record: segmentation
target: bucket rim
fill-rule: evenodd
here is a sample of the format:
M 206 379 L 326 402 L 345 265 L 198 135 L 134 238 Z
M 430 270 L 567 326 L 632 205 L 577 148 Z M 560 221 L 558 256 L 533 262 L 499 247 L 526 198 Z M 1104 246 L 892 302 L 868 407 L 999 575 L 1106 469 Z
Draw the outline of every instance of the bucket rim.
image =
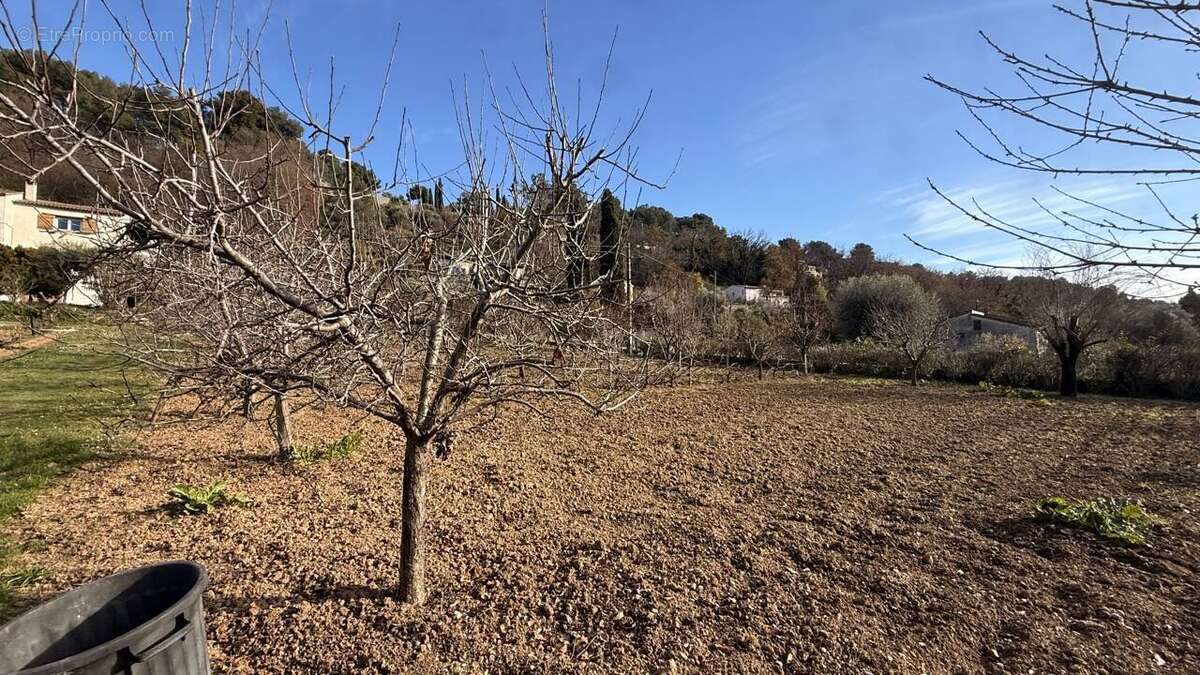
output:
M 0 631 L 73 594 L 80 593 L 115 578 L 135 575 L 159 568 L 180 566 L 192 568 L 197 574 L 193 587 L 173 604 L 126 633 L 72 656 L 34 667 L 15 671 L 18 675 L 49 675 L 73 670 L 109 653 L 115 653 L 141 639 L 161 618 L 180 613 L 185 608 L 200 600 L 209 583 L 206 568 L 196 561 L 179 559 L 153 563 L 101 577 L 81 586 L 69 590 L 23 613 L 0 627 Z

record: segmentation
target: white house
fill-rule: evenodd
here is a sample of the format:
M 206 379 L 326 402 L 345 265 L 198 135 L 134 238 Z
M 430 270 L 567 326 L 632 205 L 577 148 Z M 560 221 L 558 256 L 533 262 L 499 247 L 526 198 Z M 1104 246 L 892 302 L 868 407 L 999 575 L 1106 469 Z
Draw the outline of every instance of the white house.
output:
M 762 295 L 762 290 L 759 286 L 736 285 L 732 285 L 725 288 L 724 292 L 728 300 L 733 303 L 746 304 L 759 301 Z
M 39 199 L 37 183 L 27 183 L 22 191 L 0 189 L 0 245 L 16 248 L 60 247 L 77 248 L 95 248 L 118 234 L 122 225 L 129 220 L 117 211 L 84 205 L 59 202 Z M 68 291 L 63 301 L 68 304 L 88 306 L 100 306 L 98 292 L 84 280 Z

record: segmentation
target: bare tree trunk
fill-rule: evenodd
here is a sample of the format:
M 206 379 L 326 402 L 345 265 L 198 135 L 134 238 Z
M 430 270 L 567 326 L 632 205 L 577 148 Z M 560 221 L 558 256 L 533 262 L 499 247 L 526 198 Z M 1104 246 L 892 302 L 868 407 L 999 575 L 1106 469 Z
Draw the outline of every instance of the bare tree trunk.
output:
M 1069 352 L 1065 354 L 1060 354 L 1061 373 L 1060 378 L 1060 395 L 1066 397 L 1075 397 L 1078 393 L 1078 385 L 1077 368 L 1078 354 L 1073 352 Z
M 409 439 L 406 443 L 404 465 L 402 515 L 400 596 L 403 602 L 420 605 L 426 599 L 425 570 L 424 529 L 426 486 L 425 480 L 428 461 L 427 443 Z
M 287 459 L 290 455 L 292 440 L 290 420 L 290 413 L 284 391 L 274 393 L 273 410 L 274 426 L 273 430 L 277 446 L 278 455 L 280 459 Z
M 803 373 L 807 376 L 810 372 L 810 367 L 808 353 L 808 348 L 803 348 L 801 352 Z
M 914 361 L 911 365 L 911 380 L 910 382 L 913 387 L 918 386 L 919 376 L 919 361 Z

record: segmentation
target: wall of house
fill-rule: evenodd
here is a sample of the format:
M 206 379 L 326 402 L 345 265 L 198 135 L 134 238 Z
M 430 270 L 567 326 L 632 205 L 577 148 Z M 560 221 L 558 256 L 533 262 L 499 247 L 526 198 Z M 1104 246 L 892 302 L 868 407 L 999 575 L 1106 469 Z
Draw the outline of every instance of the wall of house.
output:
M 0 245 L 12 246 L 13 234 L 13 229 L 8 216 L 10 197 L 6 194 L 0 192 Z
M 1040 345 L 1038 333 L 1034 328 L 977 315 L 965 314 L 953 318 L 950 322 L 951 331 L 957 336 L 959 346 L 969 346 L 978 342 L 984 335 L 1003 336 L 1011 336 L 1022 340 L 1033 350 L 1040 351 Z M 974 330 L 975 321 L 980 321 L 980 330 Z
M 0 230 L 0 242 L 8 246 L 34 248 L 44 246 L 73 246 L 90 248 L 97 246 L 105 235 L 114 231 L 120 223 L 116 217 L 94 214 L 87 210 L 28 205 L 21 202 L 20 195 L 5 195 L 3 211 L 0 215 L 4 223 Z M 94 220 L 97 233 L 69 232 L 39 227 L 39 217 L 43 213 L 52 219 L 58 216 Z
M 93 248 L 101 244 L 118 232 L 124 218 L 105 214 L 96 214 L 91 209 L 50 206 L 25 202 L 24 193 L 2 193 L 0 197 L 0 244 L 16 248 L 63 247 Z M 68 290 L 63 299 L 64 304 L 96 307 L 101 305 L 98 291 L 89 280 L 81 280 Z M 59 216 L 75 218 L 85 221 L 85 229 L 91 224 L 92 232 L 75 232 L 58 230 L 54 219 Z M 51 229 L 40 226 L 48 217 Z
M 727 297 L 731 302 L 740 303 L 750 303 L 759 301 L 761 298 L 762 289 L 758 287 L 753 287 L 738 285 L 731 285 L 724 290 Z

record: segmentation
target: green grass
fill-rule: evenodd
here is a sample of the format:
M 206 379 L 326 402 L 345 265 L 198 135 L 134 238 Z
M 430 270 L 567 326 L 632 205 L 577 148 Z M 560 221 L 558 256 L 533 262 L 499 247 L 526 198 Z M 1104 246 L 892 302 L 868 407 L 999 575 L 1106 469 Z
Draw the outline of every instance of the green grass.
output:
M 888 387 L 900 384 L 901 380 L 890 379 L 879 377 L 853 376 L 843 376 L 836 379 L 849 386 L 868 388 Z
M 358 452 L 361 447 L 362 435 L 361 431 L 356 431 L 342 437 L 335 441 L 322 445 L 293 444 L 290 449 L 290 458 L 299 464 L 308 464 L 348 457 Z
M 9 588 L 21 588 L 35 584 L 48 579 L 49 575 L 45 568 L 38 566 L 34 566 L 0 574 L 0 584 Z
M 110 334 L 102 327 L 84 325 L 59 337 L 58 341 L 0 364 L 0 525 L 21 512 L 54 478 L 74 469 L 103 451 L 112 449 L 111 441 L 104 432 L 104 422 L 118 419 L 131 412 L 120 357 L 105 353 L 105 340 Z M 14 556 L 21 551 L 22 543 L 0 538 L 0 617 L 12 602 L 12 589 L 45 576 L 44 569 L 31 577 L 29 570 L 10 569 Z M 134 386 L 144 388 L 147 381 L 144 375 L 134 372 L 130 377 Z
M 23 327 L 28 326 L 31 318 L 41 328 L 76 326 L 77 327 L 88 327 L 99 318 L 99 310 L 88 309 L 63 305 L 31 304 L 16 304 L 9 302 L 0 302 L 0 322 L 14 323 Z

